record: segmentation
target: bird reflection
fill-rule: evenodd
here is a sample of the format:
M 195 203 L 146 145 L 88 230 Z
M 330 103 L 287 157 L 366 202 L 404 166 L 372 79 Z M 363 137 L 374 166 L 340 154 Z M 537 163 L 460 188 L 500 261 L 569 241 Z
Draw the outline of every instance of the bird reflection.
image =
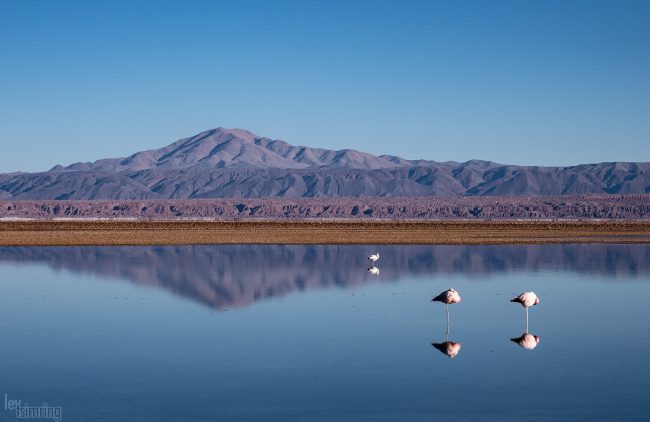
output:
M 367 270 L 370 274 L 375 275 L 379 275 L 380 271 L 379 268 L 373 265 L 374 266 L 369 267 Z
M 432 346 L 450 358 L 454 358 L 460 351 L 461 347 L 461 342 L 454 342 L 446 341 L 442 343 L 432 343 Z
M 460 351 L 461 347 L 461 343 L 457 342 L 449 341 L 450 324 L 449 315 L 447 312 L 447 321 L 445 337 L 445 341 L 440 343 L 432 343 L 432 346 L 439 351 L 450 358 L 457 356 Z
M 515 343 L 521 347 L 528 350 L 532 350 L 536 348 L 540 341 L 539 336 L 531 334 L 526 331 L 520 337 L 516 338 L 511 338 L 511 341 Z

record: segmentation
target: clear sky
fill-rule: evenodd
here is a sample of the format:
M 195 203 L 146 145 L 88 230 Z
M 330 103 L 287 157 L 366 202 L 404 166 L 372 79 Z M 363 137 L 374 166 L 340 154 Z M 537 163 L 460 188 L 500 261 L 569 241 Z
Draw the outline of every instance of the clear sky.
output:
M 0 0 L 0 172 L 43 170 L 61 164 L 127 155 L 140 150 L 156 148 L 213 127 L 241 127 L 270 138 L 280 138 L 294 144 L 332 148 L 353 148 L 377 154 L 389 153 L 410 158 L 463 161 L 476 158 L 515 164 L 563 165 L 607 161 L 650 161 L 650 1 L 404 1 L 278 1 L 56 1 Z

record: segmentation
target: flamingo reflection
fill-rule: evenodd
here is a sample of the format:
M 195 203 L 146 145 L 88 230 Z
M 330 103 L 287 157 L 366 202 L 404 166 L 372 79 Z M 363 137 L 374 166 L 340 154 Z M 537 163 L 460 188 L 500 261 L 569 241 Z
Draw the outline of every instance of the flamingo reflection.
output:
M 520 337 L 516 338 L 512 338 L 511 341 L 515 343 L 521 347 L 528 350 L 532 350 L 536 348 L 540 341 L 539 336 L 531 334 L 526 331 Z
M 432 343 L 432 346 L 439 351 L 450 358 L 457 356 L 460 351 L 461 347 L 461 343 L 457 342 L 449 341 L 450 323 L 449 315 L 447 312 L 447 321 L 445 337 L 445 341 L 440 343 Z

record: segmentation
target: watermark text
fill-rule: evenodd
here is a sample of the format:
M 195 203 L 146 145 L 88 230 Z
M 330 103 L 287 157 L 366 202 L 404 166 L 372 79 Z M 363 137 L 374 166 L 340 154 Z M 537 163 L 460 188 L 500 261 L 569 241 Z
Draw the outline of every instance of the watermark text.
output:
M 46 403 L 36 406 L 32 406 L 26 401 L 15 399 L 11 399 L 5 392 L 4 397 L 4 411 L 11 411 L 15 412 L 15 417 L 18 419 L 32 419 L 37 420 L 42 419 L 47 420 L 51 420 L 58 422 L 62 420 L 62 407 L 58 406 L 51 406 Z

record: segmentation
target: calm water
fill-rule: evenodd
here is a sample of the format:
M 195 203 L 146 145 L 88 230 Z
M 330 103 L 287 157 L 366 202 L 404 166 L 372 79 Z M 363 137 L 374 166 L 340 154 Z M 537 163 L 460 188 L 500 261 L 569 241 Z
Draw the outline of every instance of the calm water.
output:
M 61 407 L 63 421 L 256 421 L 427 421 L 443 418 L 455 420 L 650 420 L 650 245 L 442 246 L 253 246 L 0 248 L 0 402 L 0 421 L 18 420 L 13 410 L 7 410 L 7 400 L 21 400 L 35 406 Z M 525 333 L 525 313 L 519 305 L 508 303 L 511 296 L 525 290 L 537 291 L 542 303 L 530 310 L 529 333 L 540 339 L 536 347 L 529 350 L 510 340 Z M 444 305 L 430 302 L 432 296 L 452 286 L 460 292 L 464 302 L 450 307 L 450 331 L 447 338 Z M 365 256 L 378 250 L 381 254 L 378 276 L 368 274 Z M 445 355 L 447 339 L 455 358 Z

